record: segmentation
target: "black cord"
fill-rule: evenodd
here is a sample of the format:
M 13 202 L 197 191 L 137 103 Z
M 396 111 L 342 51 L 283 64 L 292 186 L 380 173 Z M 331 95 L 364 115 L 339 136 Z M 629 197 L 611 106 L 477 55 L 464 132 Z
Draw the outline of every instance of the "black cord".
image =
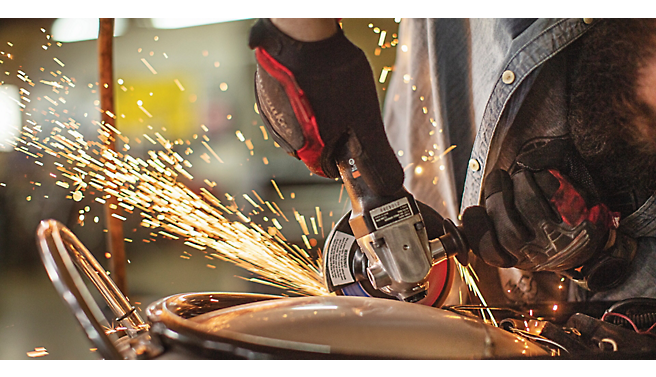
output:
M 530 333 L 530 332 L 512 327 L 508 327 L 506 330 L 537 342 L 542 342 L 556 347 L 562 350 L 568 354 L 571 354 L 565 347 L 558 343 L 545 337 L 535 334 Z
M 607 322 L 627 328 L 632 328 L 634 324 L 638 329 L 652 328 L 656 322 L 656 299 L 650 298 L 632 298 L 617 302 L 607 309 L 605 314 L 621 314 L 629 319 L 613 315 L 604 315 L 603 319 Z
M 130 315 L 135 312 L 136 308 L 137 307 L 132 307 L 131 310 L 130 310 L 121 317 L 120 318 L 116 318 L 116 321 L 119 322 L 125 319 Z

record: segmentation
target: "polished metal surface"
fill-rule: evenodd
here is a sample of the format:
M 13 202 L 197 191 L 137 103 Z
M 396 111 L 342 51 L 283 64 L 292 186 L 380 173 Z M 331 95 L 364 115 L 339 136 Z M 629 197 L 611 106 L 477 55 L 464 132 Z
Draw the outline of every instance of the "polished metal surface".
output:
M 173 295 L 151 304 L 147 309 L 148 323 L 143 321 L 89 252 L 69 230 L 56 221 L 43 221 L 37 233 L 43 261 L 51 281 L 104 359 L 153 359 L 244 358 L 248 359 L 345 358 L 438 359 L 467 359 L 512 358 L 550 356 L 550 352 L 525 338 L 491 326 L 479 320 L 441 309 L 392 300 L 364 297 L 330 296 L 286 298 L 278 296 L 244 293 L 190 293 Z M 87 289 L 77 269 L 82 270 L 92 281 L 117 316 L 116 320 L 128 328 L 127 335 L 118 339 L 114 333 L 107 333 L 108 326 L 102 312 Z
M 198 346 L 208 346 L 248 358 L 381 358 L 404 359 L 475 359 L 550 356 L 549 352 L 526 339 L 472 318 L 459 315 L 445 310 L 391 300 L 373 298 L 337 296 L 282 298 L 232 306 L 187 318 L 176 315 L 181 298 L 174 296 L 154 304 L 148 310 L 148 317 L 154 324 L 161 323 L 162 333 L 173 339 L 196 339 Z

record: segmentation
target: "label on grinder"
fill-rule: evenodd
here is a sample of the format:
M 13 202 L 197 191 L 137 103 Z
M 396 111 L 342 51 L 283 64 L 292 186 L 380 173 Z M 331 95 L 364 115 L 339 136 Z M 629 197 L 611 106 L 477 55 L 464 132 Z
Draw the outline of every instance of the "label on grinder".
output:
M 370 211 L 370 215 L 376 229 L 378 229 L 410 217 L 413 215 L 410 205 L 407 198 L 404 197 L 400 199 L 380 207 L 374 209 Z
M 329 257 L 328 266 L 330 278 L 333 286 L 337 286 L 354 282 L 355 281 L 350 271 L 348 258 L 351 247 L 355 240 L 354 236 L 339 231 L 335 231 L 327 253 Z

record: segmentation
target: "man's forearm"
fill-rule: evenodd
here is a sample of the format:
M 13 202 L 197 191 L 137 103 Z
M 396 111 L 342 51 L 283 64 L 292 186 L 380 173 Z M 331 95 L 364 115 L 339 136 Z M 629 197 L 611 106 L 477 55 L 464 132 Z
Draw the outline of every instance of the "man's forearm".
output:
M 274 25 L 284 33 L 297 40 L 304 42 L 311 42 L 326 39 L 333 35 L 337 30 L 337 24 L 335 19 L 321 18 L 272 18 L 271 20 Z

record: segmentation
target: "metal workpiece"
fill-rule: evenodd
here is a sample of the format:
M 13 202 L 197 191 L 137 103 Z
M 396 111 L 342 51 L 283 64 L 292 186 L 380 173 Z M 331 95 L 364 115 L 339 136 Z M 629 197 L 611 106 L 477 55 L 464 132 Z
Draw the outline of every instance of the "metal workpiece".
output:
M 426 231 L 423 225 L 421 215 L 416 214 L 406 219 L 396 222 L 356 240 L 368 259 L 369 263 L 367 274 L 373 286 L 377 289 L 395 296 L 405 302 L 427 288 L 426 279 L 433 264 Z
M 147 333 L 148 326 L 112 280 L 106 275 L 105 271 L 93 256 L 69 229 L 56 220 L 43 220 L 37 230 L 37 241 L 43 263 L 50 278 L 61 297 L 68 305 L 89 338 L 96 346 L 101 356 L 106 359 L 116 359 L 137 358 L 142 354 L 141 351 L 124 353 L 126 339 L 143 339 L 142 334 Z M 102 311 L 87 288 L 78 270 L 83 272 L 98 290 L 115 316 L 114 321 L 124 328 L 127 336 L 119 340 L 115 333 L 106 332 L 112 327 L 103 326 L 107 321 Z M 158 350 L 148 350 L 148 354 L 152 356 Z
M 244 293 L 207 292 L 177 294 L 159 300 L 146 308 L 146 327 L 139 316 L 125 307 L 127 300 L 109 278 L 100 278 L 104 273 L 95 260 L 69 230 L 56 221 L 45 221 L 39 226 L 38 235 L 44 265 L 54 285 L 71 309 L 102 357 L 106 359 L 153 359 L 162 360 L 233 359 L 461 359 L 543 357 L 550 356 L 544 346 L 534 344 L 524 337 L 491 326 L 476 318 L 425 305 L 409 304 L 427 290 L 425 281 L 404 285 L 393 279 L 399 271 L 408 273 L 403 277 L 419 276 L 420 271 L 405 271 L 406 253 L 417 252 L 430 267 L 430 256 L 424 228 L 411 220 L 372 235 L 380 256 L 387 256 L 386 248 L 395 251 L 397 257 L 389 270 L 384 270 L 382 260 L 377 259 L 368 271 L 379 280 L 384 272 L 392 282 L 386 286 L 404 294 L 404 302 L 368 297 L 325 296 L 305 297 L 289 297 Z M 78 268 L 92 279 L 108 304 L 117 310 L 124 310 L 123 318 L 116 319 L 137 324 L 131 336 L 120 336 L 109 327 L 103 327 L 107 320 L 86 287 Z M 411 234 L 410 229 L 414 231 L 413 244 L 399 234 Z M 412 250 L 412 245 L 419 246 L 422 250 Z

